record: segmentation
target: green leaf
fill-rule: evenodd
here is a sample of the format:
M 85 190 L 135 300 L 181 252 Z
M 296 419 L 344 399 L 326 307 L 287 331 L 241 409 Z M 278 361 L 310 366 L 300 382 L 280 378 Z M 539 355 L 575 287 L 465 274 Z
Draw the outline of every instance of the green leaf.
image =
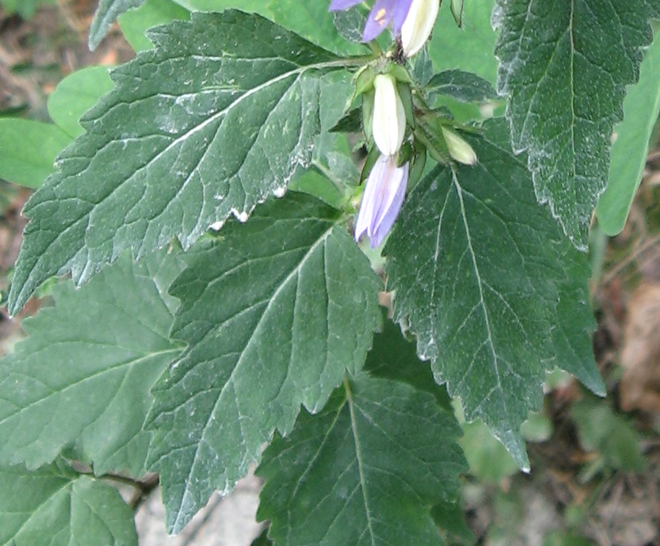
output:
M 481 420 L 470 423 L 464 423 L 462 426 L 464 434 L 459 443 L 464 452 L 469 465 L 470 473 L 483 482 L 497 484 L 504 478 L 518 473 L 518 466 L 516 462 L 503 446 L 493 437 L 488 428 Z
M 462 28 L 458 28 L 450 9 L 441 9 L 428 50 L 437 71 L 459 68 L 465 71 L 474 73 L 494 84 L 496 80 L 498 66 L 497 59 L 492 55 L 497 37 L 491 25 L 491 13 L 495 4 L 495 0 L 466 1 L 463 10 L 463 23 Z
M 259 460 L 263 443 L 269 441 L 275 428 L 285 435 L 291 430 L 301 404 L 314 413 L 320 410 L 341 380 L 346 369 L 355 374 L 362 366 L 381 317 L 376 295 L 380 285 L 366 258 L 343 227 L 335 224 L 340 213 L 309 196 L 292 192 L 282 200 L 272 200 L 261 206 L 246 225 L 231 220 L 215 238 L 204 239 L 188 258 L 188 267 L 172 286 L 171 293 L 182 301 L 170 335 L 189 344 L 185 353 L 160 380 L 153 391 L 156 399 L 150 418 L 155 434 L 151 449 L 150 466 L 161 474 L 169 532 L 178 532 L 207 501 L 214 489 L 227 493 L 247 472 L 249 464 Z
M 271 0 L 267 5 L 273 16 L 273 20 L 317 44 L 343 55 L 355 55 L 364 54 L 367 50 L 364 44 L 347 41 L 345 37 L 341 36 L 335 25 L 334 14 L 328 11 L 329 1 Z
M 656 38 L 646 54 L 640 68 L 639 82 L 629 90 L 623 104 L 624 120 L 615 127 L 616 138 L 611 150 L 611 158 L 608 183 L 605 191 L 600 197 L 596 210 L 599 222 L 606 234 L 612 236 L 617 234 L 623 229 L 646 164 L 649 142 L 660 112 L 660 35 L 656 33 Z
M 25 19 L 31 18 L 34 14 L 40 5 L 50 5 L 55 4 L 56 0 L 1 0 L 0 3 L 7 14 L 12 14 L 17 12 Z
M 268 528 L 265 528 L 261 534 L 252 542 L 251 546 L 273 546 L 273 545 L 272 541 L 268 538 Z
M 176 20 L 188 20 L 190 17 L 190 12 L 176 3 L 170 0 L 148 0 L 138 8 L 130 10 L 122 14 L 118 18 L 118 22 L 126 39 L 136 52 L 144 51 L 153 47 L 153 44 L 146 34 L 147 30 L 162 24 L 166 24 Z
M 534 187 L 539 202 L 548 204 L 552 213 L 576 247 L 586 251 L 591 214 L 608 179 L 609 150 L 614 124 L 621 119 L 626 85 L 637 81 L 643 48 L 651 43 L 652 35 L 649 18 L 660 17 L 660 5 L 654 0 L 536 0 L 498 0 L 498 10 L 493 20 L 500 32 L 496 53 L 500 60 L 498 90 L 509 97 L 507 115 L 512 132 L 513 149 L 517 152 L 527 150 L 529 167 L 533 174 Z
M 231 8 L 240 8 L 243 12 L 257 13 L 272 20 L 272 13 L 268 5 L 268 0 L 175 0 L 178 4 L 187 9 L 193 11 L 220 11 Z
M 385 320 L 382 332 L 375 336 L 373 347 L 369 353 L 364 369 L 373 377 L 392 380 L 408 384 L 419 391 L 425 391 L 433 395 L 440 406 L 453 412 L 452 406 L 445 387 L 437 384 L 434 379 L 429 366 L 419 361 L 416 352 L 415 343 L 404 338 L 399 327 L 392 320 Z
M 53 166 L 56 156 L 71 142 L 72 138 L 55 125 L 28 120 L 13 118 L 0 118 L 0 178 L 30 188 L 38 188 L 54 170 Z
M 571 415 L 575 421 L 582 446 L 588 451 L 598 451 L 604 458 L 606 463 L 614 468 L 634 472 L 641 472 L 647 467 L 647 461 L 642 453 L 639 435 L 630 422 L 622 415 L 616 413 L 606 404 L 601 401 L 589 398 L 585 398 L 574 405 L 571 411 Z
M 367 20 L 367 17 L 362 10 L 360 6 L 356 6 L 351 9 L 336 11 L 333 15 L 335 25 L 340 35 L 345 39 L 351 42 L 358 43 L 362 43 L 363 30 Z
M 345 135 L 329 133 L 324 133 L 320 137 L 315 148 L 310 168 L 293 179 L 290 185 L 290 190 L 304 192 L 313 195 L 333 207 L 341 209 L 345 201 L 345 194 L 348 188 L 358 186 L 360 174 L 351 156 L 351 150 Z
M 448 502 L 444 501 L 434 506 L 431 513 L 436 525 L 447 532 L 450 535 L 460 540 L 460 542 L 472 545 L 476 543 L 476 538 L 471 530 L 467 525 L 465 518 L 460 502 Z
M 227 10 L 220 14 L 194 13 L 190 22 L 176 22 L 148 33 L 157 47 L 139 54 L 137 59 L 111 72 L 116 86 L 81 122 L 87 131 L 59 157 L 59 169 L 29 202 L 23 212 L 32 219 L 27 226 L 10 293 L 10 313 L 16 313 L 39 284 L 52 275 L 70 272 L 77 285 L 87 280 L 106 263 L 113 261 L 123 249 L 130 248 L 137 259 L 168 244 L 176 236 L 186 249 L 214 223 L 224 221 L 231 213 L 244 220 L 256 205 L 273 193 L 281 195 L 298 168 L 309 164 L 317 135 L 335 125 L 351 92 L 350 75 L 341 69 L 346 62 L 257 15 Z
M 111 25 L 115 22 L 118 16 L 132 8 L 136 8 L 143 4 L 146 0 L 99 0 L 99 5 L 94 16 L 89 33 L 88 42 L 89 48 L 93 51 L 101 42 L 109 30 Z
M 178 4 L 190 10 L 215 11 L 220 11 L 232 8 L 237 8 L 244 12 L 257 13 L 300 35 L 314 43 L 343 55 L 364 54 L 367 50 L 364 44 L 351 43 L 341 36 L 334 23 L 333 14 L 328 11 L 329 1 L 311 2 L 295 0 L 176 0 Z
M 127 473 L 136 477 L 142 474 L 151 435 L 142 429 L 151 402 L 150 389 L 169 364 L 182 350 L 168 338 L 176 303 L 165 291 L 182 268 L 177 258 L 162 251 L 136 265 L 125 255 L 111 267 L 105 269 L 91 282 L 77 291 L 70 281 L 53 287 L 55 307 L 43 309 L 33 318 L 22 322 L 30 337 L 17 345 L 15 352 L 0 361 L 0 462 L 7 464 L 25 463 L 30 469 L 49 463 L 66 447 L 75 445 L 99 475 L 110 471 Z
M 105 94 L 111 91 L 113 86 L 107 67 L 99 66 L 92 66 L 74 72 L 62 80 L 50 96 L 47 103 L 49 115 L 58 126 L 72 138 L 74 138 L 85 131 L 79 121 L 83 114 L 88 110 Z
M 373 378 L 364 374 L 344 384 L 320 415 L 301 414 L 289 438 L 275 440 L 264 453 L 264 461 L 256 473 L 267 480 L 261 494 L 257 518 L 271 520 L 269 535 L 275 544 L 332 546 L 339 544 L 383 546 L 397 544 L 442 545 L 442 540 L 430 512 L 432 506 L 442 501 L 456 501 L 459 486 L 458 475 L 465 470 L 465 462 L 456 441 L 461 432 L 452 413 L 439 407 L 431 395 L 398 382 Z
M 31 473 L 20 467 L 0 467 L 0 546 L 68 546 L 73 545 L 138 546 L 132 511 L 124 502 L 117 489 L 87 476 L 80 476 L 60 462 Z
M 433 95 L 438 94 L 449 96 L 463 102 L 484 102 L 490 99 L 496 98 L 497 94 L 490 83 L 482 78 L 474 74 L 456 69 L 441 72 L 432 77 L 428 84 L 427 89 L 428 93 Z
M 507 124 L 500 119 L 484 124 L 484 137 L 465 136 L 479 157 L 478 165 L 437 168 L 415 187 L 403 209 L 383 253 L 387 255 L 388 290 L 394 290 L 394 314 L 397 321 L 408 324 L 417 337 L 419 357 L 431 360 L 436 381 L 446 384 L 451 397 L 461 396 L 467 421 L 481 417 L 524 469 L 529 465 L 519 428 L 530 410 L 540 408 L 544 368 L 558 366 L 572 372 L 592 390 L 603 394 L 604 388 L 593 359 L 588 337 L 595 323 L 589 309 L 587 284 L 589 273 L 586 258 L 571 246 L 545 208 L 537 204 L 525 164 L 509 150 Z

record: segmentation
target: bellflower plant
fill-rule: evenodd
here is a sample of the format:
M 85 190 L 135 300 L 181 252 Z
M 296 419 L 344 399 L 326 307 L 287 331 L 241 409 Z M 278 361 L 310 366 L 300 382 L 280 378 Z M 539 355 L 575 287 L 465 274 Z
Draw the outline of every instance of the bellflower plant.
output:
M 446 396 L 460 400 L 466 422 L 481 419 L 524 471 L 531 470 L 520 425 L 543 405 L 543 382 L 548 366 L 572 373 L 594 394 L 606 393 L 591 351 L 590 268 L 586 253 L 596 201 L 599 229 L 612 236 L 622 227 L 646 161 L 646 150 L 660 106 L 646 98 L 660 95 L 660 40 L 653 41 L 651 19 L 660 18 L 660 2 L 647 0 L 592 1 L 586 10 L 567 0 L 373 0 L 365 27 L 361 13 L 328 13 L 356 6 L 361 0 L 308 0 L 309 11 L 288 0 L 225 0 L 220 13 L 190 11 L 182 0 L 161 27 L 140 32 L 154 18 L 143 0 L 102 0 L 89 35 L 96 46 L 118 10 L 129 41 L 141 50 L 125 65 L 70 75 L 47 99 L 53 123 L 0 117 L 0 178 L 36 189 L 22 211 L 28 220 L 7 293 L 7 315 L 16 316 L 34 295 L 52 300 L 25 324 L 26 338 L 0 360 L 0 545 L 49 546 L 53 536 L 81 545 L 139 546 L 132 515 L 144 497 L 159 484 L 170 534 L 179 533 L 215 492 L 227 494 L 252 467 L 264 482 L 257 518 L 270 523 L 259 544 L 442 546 L 456 541 L 448 529 L 460 529 L 460 475 L 469 471 L 458 440 L 462 432 Z M 118 481 L 134 489 L 130 507 L 112 484 Z M 368 43 L 389 27 L 394 39 Z M 379 305 L 382 291 L 390 293 L 388 314 Z M 465 4 L 465 29 L 456 32 Z M 624 95 L 640 92 L 629 106 Z M 564 47 L 568 35 L 579 48 Z M 533 2 L 535 17 L 524 17 Z

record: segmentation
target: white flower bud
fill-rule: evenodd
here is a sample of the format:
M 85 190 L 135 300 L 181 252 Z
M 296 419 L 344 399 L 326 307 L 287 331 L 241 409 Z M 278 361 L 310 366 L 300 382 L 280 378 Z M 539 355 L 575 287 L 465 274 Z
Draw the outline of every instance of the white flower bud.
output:
M 381 74 L 376 76 L 373 83 L 375 89 L 372 126 L 372 130 L 375 143 L 382 154 L 386 156 L 392 156 L 397 153 L 403 142 L 406 126 L 406 117 L 404 107 L 396 87 L 396 80 L 390 75 Z
M 440 0 L 412 0 L 410 8 L 401 29 L 401 37 L 404 53 L 406 57 L 411 57 L 421 50 L 429 38 L 433 29 L 439 10 Z
M 477 162 L 477 156 L 470 144 L 457 134 L 449 129 L 442 127 L 442 131 L 450 156 L 457 162 L 467 165 L 475 165 Z

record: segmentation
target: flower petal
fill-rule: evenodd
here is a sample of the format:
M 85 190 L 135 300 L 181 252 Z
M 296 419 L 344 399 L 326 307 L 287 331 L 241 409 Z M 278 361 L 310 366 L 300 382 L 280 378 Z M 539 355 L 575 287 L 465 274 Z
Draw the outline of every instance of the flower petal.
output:
M 408 163 L 402 167 L 396 167 L 396 158 L 381 155 L 372 169 L 367 180 L 363 198 L 357 220 L 355 234 L 356 242 L 366 232 L 370 240 L 370 245 L 373 249 L 380 245 L 385 237 L 392 227 L 399 212 L 404 199 L 409 171 Z
M 364 29 L 363 37 L 363 41 L 367 42 L 374 39 L 391 23 L 394 29 L 394 34 L 398 35 L 408 12 L 412 0 L 377 0 L 370 14 Z
M 419 52 L 428 40 L 431 34 L 437 18 L 439 9 L 439 0 L 412 0 L 411 6 L 401 28 L 401 38 L 404 51 L 406 57 L 410 57 Z
M 371 248 L 375 248 L 379 246 L 391 229 L 399 213 L 405 196 L 406 188 L 406 183 L 402 183 L 398 187 L 396 192 L 388 208 L 370 239 L 370 244 Z M 408 163 L 403 167 L 405 170 L 405 179 L 407 182 L 408 174 Z
M 361 0 L 333 0 L 329 8 L 329 11 L 336 11 L 348 9 L 357 5 L 363 1 Z
M 396 87 L 396 80 L 390 75 L 378 74 L 374 80 L 375 92 L 372 125 L 372 132 L 375 143 L 382 154 L 389 156 L 395 155 L 399 150 L 404 140 L 406 125 L 406 119 L 404 107 Z
M 395 157 L 381 157 L 385 160 L 384 175 L 379 179 L 378 190 L 376 197 L 376 205 L 373 212 L 372 221 L 367 232 L 370 238 L 373 238 L 377 233 L 381 231 L 381 225 L 387 220 L 389 223 L 389 228 L 383 231 L 385 234 L 389 231 L 395 219 L 402 202 L 407 183 L 408 175 L 408 164 L 397 169 Z M 398 207 L 394 207 L 397 200 L 400 200 Z M 392 208 L 397 208 L 392 216 L 391 214 Z
M 381 155 L 372 168 L 365 184 L 365 187 L 356 225 L 355 236 L 357 242 L 364 233 L 369 231 L 377 204 L 377 197 L 381 179 L 386 175 L 385 170 L 387 163 L 385 156 Z

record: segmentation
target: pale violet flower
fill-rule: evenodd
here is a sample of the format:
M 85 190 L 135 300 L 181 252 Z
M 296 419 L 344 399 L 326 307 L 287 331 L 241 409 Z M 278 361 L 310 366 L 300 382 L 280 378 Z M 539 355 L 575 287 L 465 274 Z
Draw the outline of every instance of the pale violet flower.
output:
M 373 138 L 381 153 L 387 156 L 393 156 L 398 152 L 403 142 L 406 126 L 406 117 L 404 107 L 396 87 L 396 81 L 392 75 L 378 74 L 374 80 L 374 90 L 375 88 L 372 127 Z
M 376 0 L 376 1 L 369 15 L 363 34 L 363 41 L 368 42 L 376 38 L 387 26 L 392 26 L 394 35 L 398 36 L 414 0 Z M 362 0 L 333 0 L 330 6 L 330 11 L 336 11 L 348 9 L 362 2 Z
M 412 0 L 410 7 L 401 29 L 401 40 L 405 56 L 410 57 L 420 51 L 430 37 L 432 31 L 439 12 L 440 0 Z
M 381 155 L 372 169 L 367 180 L 356 224 L 355 237 L 357 242 L 365 232 L 369 238 L 371 249 L 379 246 L 391 229 L 400 210 L 405 195 L 409 173 L 409 167 L 407 163 L 400 167 L 396 166 L 396 157 Z

